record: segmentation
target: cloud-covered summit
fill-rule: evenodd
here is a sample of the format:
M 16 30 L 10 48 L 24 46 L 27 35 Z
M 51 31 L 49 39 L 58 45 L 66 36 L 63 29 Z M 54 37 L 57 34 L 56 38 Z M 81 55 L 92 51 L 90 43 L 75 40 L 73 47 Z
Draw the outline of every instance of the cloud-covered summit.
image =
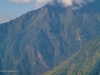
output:
M 57 0 L 63 4 L 65 5 L 63 6 L 72 6 L 74 4 L 80 5 L 85 3 L 95 1 L 93 0 Z
M 70 6 L 74 9 L 78 9 L 84 5 L 85 4 L 89 2 L 93 2 L 95 0 L 56 0 L 59 4 L 60 3 L 63 4 L 64 7 L 69 7 Z M 55 1 L 55 0 L 40 0 L 36 0 L 36 5 L 38 6 L 43 5 L 47 3 L 51 3 Z M 73 5 L 77 5 L 77 7 L 75 6 Z
M 75 4 L 76 4 L 80 7 L 84 4 L 86 4 L 88 2 L 93 2 L 95 0 L 56 0 L 57 2 L 62 3 L 65 7 L 72 6 Z M 37 7 L 40 7 L 47 3 L 51 3 L 55 0 L 8 0 L 10 1 L 18 3 L 25 3 L 23 4 L 28 3 L 32 1 L 33 1 Z

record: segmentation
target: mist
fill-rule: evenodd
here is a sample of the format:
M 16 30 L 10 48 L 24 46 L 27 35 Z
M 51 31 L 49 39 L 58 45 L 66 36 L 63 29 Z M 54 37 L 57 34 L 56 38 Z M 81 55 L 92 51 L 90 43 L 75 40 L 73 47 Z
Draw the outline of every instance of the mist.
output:
M 73 8 L 78 8 L 83 7 L 81 6 L 89 2 L 93 2 L 95 0 L 58 0 L 56 1 L 62 4 L 63 4 L 64 7 L 74 6 L 74 4 L 75 4 L 78 6 Z M 55 0 L 36 0 L 36 6 L 40 7 L 41 6 L 47 3 L 51 3 Z

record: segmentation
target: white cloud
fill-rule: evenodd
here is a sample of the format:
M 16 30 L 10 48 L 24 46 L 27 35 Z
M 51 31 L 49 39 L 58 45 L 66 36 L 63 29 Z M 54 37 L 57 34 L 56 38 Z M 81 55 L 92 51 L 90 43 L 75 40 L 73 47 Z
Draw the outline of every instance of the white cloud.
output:
M 72 0 L 59 0 L 57 1 L 61 3 L 65 5 L 63 6 L 71 6 L 72 4 Z
M 65 7 L 72 6 L 74 5 L 72 4 L 77 4 L 79 7 L 79 9 L 81 5 L 82 7 L 82 5 L 88 3 L 86 2 L 91 2 L 95 0 L 57 0 L 57 2 L 62 3 Z M 39 7 L 43 5 L 52 1 L 55 1 L 53 0 L 35 0 L 36 6 Z M 77 6 L 76 8 L 78 8 Z
M 31 2 L 33 0 L 8 0 L 16 3 L 18 3 L 25 4 Z
M 0 24 L 3 23 L 10 21 L 9 20 L 1 18 L 0 19 Z
M 78 6 L 88 3 L 86 2 L 91 2 L 95 0 L 57 0 L 57 2 L 62 3 L 65 7 L 69 6 L 73 6 L 73 4 L 75 4 L 80 5 Z M 55 0 L 8 0 L 16 3 L 24 3 L 22 4 L 28 3 L 32 1 L 34 2 L 37 8 L 38 8 L 46 4 L 47 3 L 54 1 Z
M 76 4 L 80 6 L 80 5 L 85 4 L 88 2 L 91 2 L 95 0 L 59 0 L 57 1 L 61 3 L 65 6 L 73 6 L 73 4 Z

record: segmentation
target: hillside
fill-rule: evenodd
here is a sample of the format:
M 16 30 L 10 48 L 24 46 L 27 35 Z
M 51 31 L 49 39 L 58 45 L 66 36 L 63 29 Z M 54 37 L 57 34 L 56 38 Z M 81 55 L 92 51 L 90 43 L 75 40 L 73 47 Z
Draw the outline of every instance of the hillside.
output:
M 9 72 L 5 72 L 2 74 L 7 75 L 15 75 L 13 74 L 22 75 L 40 75 L 45 72 L 51 69 L 62 61 L 70 57 L 82 47 L 90 41 L 100 35 L 100 1 L 98 0 L 94 1 L 96 2 L 90 3 L 77 10 L 73 10 L 69 7 L 66 7 L 68 8 L 62 6 L 58 3 L 55 3 L 55 5 L 47 4 L 41 8 L 36 10 L 31 11 L 9 22 L 2 24 L 0 24 L 0 66 L 1 70 L 18 70 L 18 72 L 11 73 Z
M 48 73 L 43 74 L 46 75 L 100 75 L 100 37 L 92 41 L 82 48 L 72 56 L 65 61 L 63 62 L 52 70 L 47 72 Z

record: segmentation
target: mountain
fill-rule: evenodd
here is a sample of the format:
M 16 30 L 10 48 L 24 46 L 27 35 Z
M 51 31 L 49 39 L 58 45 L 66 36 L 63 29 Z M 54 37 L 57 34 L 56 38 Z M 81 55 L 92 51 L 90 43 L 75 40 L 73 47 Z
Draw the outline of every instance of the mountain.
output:
M 55 2 L 55 5 L 47 4 L 41 8 L 37 9 L 38 10 L 31 11 L 11 21 L 6 23 L 0 24 L 0 69 L 5 71 L 18 71 L 16 72 L 0 72 L 1 74 L 0 75 L 25 75 L 40 75 L 47 71 L 48 70 L 52 69 L 53 67 L 57 65 L 62 61 L 70 57 L 82 47 L 90 41 L 100 35 L 100 1 L 98 0 L 94 1 L 96 2 L 89 3 L 81 8 L 77 10 L 72 10 L 72 8 L 70 7 L 66 7 L 68 8 L 62 6 L 59 3 Z
M 100 37 L 98 38 L 94 40 L 93 40 L 86 45 L 77 52 L 72 56 L 65 61 L 63 62 L 52 70 L 47 72 L 48 73 L 43 74 L 46 75 L 100 75 Z

